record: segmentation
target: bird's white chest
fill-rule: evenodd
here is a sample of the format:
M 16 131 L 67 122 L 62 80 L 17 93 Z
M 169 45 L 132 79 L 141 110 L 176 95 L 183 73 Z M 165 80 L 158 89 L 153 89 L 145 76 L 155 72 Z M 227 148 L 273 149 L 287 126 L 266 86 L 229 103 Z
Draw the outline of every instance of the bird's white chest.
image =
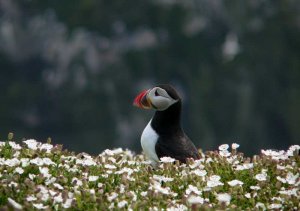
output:
M 151 121 L 153 120 L 150 120 L 150 121 L 143 131 L 141 138 L 141 145 L 143 150 L 148 158 L 150 159 L 152 163 L 159 162 L 159 159 L 157 155 L 155 150 L 155 146 L 157 142 L 158 138 L 158 135 L 151 126 Z

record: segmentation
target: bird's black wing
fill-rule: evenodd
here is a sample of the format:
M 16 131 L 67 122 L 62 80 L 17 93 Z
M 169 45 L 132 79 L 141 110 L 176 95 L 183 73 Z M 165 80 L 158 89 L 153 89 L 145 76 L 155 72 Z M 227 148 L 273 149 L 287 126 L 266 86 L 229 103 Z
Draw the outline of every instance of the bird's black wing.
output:
M 169 138 L 168 140 L 161 138 L 159 138 L 157 142 L 155 147 L 156 153 L 159 158 L 164 157 L 171 157 L 181 162 L 185 163 L 187 158 L 201 159 L 198 151 L 190 139 L 184 134 L 183 135 Z

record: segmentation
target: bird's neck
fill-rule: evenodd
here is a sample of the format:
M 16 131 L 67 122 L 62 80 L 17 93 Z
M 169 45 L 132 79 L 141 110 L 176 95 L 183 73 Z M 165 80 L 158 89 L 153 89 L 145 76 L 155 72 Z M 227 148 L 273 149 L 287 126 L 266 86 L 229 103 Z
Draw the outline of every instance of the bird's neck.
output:
M 177 131 L 181 131 L 181 100 L 179 100 L 179 101 L 170 106 L 169 108 L 163 111 L 156 111 L 151 123 L 151 125 L 156 132 L 161 135 L 165 135 L 176 132 Z

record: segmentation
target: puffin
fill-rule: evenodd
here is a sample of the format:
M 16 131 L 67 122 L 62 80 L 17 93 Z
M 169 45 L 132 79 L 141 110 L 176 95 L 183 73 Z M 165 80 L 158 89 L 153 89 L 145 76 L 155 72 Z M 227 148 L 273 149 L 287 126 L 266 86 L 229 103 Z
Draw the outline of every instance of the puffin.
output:
M 156 110 L 154 115 L 144 129 L 140 139 L 142 148 L 145 154 L 151 162 L 154 167 L 160 162 L 160 158 L 165 157 L 170 157 L 180 161 L 180 162 L 185 164 L 188 158 L 200 159 L 200 155 L 197 149 L 191 140 L 185 133 L 181 125 L 181 115 L 182 101 L 178 93 L 173 86 L 166 84 L 161 84 L 150 89 L 141 91 L 135 98 L 133 104 L 135 106 L 142 109 L 152 109 Z

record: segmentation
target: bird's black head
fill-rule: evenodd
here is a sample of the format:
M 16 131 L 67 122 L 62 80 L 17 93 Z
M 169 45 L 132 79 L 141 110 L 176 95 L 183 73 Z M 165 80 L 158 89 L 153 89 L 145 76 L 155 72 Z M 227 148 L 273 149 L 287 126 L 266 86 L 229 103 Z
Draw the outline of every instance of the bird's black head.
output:
M 163 84 L 156 86 L 166 91 L 169 95 L 169 96 L 175 100 L 180 101 L 178 100 L 182 100 L 181 99 L 174 87 L 168 84 Z
M 167 84 L 161 84 L 151 89 L 142 91 L 135 99 L 134 101 L 134 105 L 138 107 L 146 109 L 153 108 L 159 111 L 161 111 L 165 110 L 174 104 L 180 102 L 181 100 L 177 92 L 171 85 Z

